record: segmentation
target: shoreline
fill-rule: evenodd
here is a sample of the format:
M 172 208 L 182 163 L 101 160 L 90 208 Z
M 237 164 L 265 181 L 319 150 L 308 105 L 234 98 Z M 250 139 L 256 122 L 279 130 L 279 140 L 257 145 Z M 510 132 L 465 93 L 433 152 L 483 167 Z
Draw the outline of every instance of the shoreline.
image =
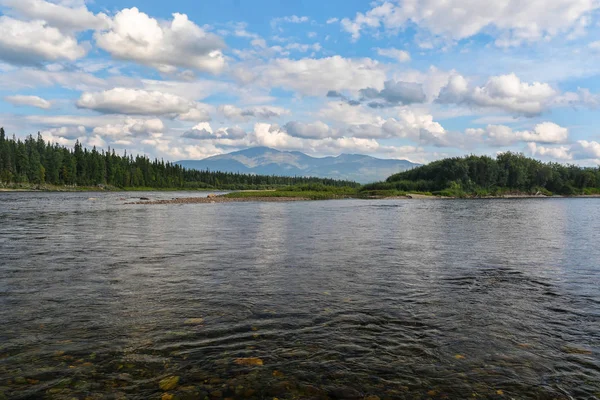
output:
M 154 205 L 177 204 L 204 204 L 227 203 L 266 202 L 287 202 L 310 201 L 345 200 L 349 199 L 362 200 L 483 200 L 506 199 L 550 199 L 573 198 L 600 198 L 600 195 L 559 196 L 514 195 L 479 197 L 468 197 L 464 198 L 452 197 L 432 196 L 416 194 L 408 194 L 404 196 L 376 197 L 364 198 L 366 197 L 354 197 L 323 199 L 313 199 L 306 197 L 263 197 L 259 196 L 253 197 L 226 197 L 221 195 L 217 196 L 203 197 L 193 197 L 177 198 L 166 200 L 146 200 L 123 203 L 129 205 Z
M 458 199 L 471 200 L 502 199 L 550 199 L 573 198 L 600 198 L 600 194 L 586 194 L 568 196 L 560 195 L 547 196 L 543 195 L 513 193 L 495 196 L 482 196 L 468 195 L 464 197 L 457 197 L 428 195 L 416 193 L 408 193 L 404 195 L 388 196 L 364 196 L 347 194 L 342 197 L 321 198 L 317 199 L 299 196 L 284 196 L 280 197 L 270 196 L 260 196 L 260 193 L 272 193 L 278 189 L 253 189 L 239 190 L 217 189 L 149 188 L 79 187 L 68 187 L 40 186 L 42 187 L 18 188 L 12 188 L 0 187 L 0 193 L 23 192 L 64 193 L 81 193 L 85 192 L 100 193 L 171 192 L 191 192 L 230 192 L 257 193 L 257 196 L 239 197 L 226 197 L 219 195 L 208 197 L 194 197 L 176 198 L 169 200 L 141 201 L 125 203 L 126 204 L 174 204 L 207 203 L 248 202 L 252 201 L 265 202 L 305 201 L 324 200 L 354 199 L 367 200 L 454 200 Z
M 296 197 L 257 197 L 235 198 L 231 198 L 219 196 L 213 197 L 200 197 L 178 198 L 167 200 L 152 200 L 131 202 L 123 203 L 127 205 L 151 205 L 174 204 L 205 204 L 224 203 L 247 202 L 284 202 L 307 201 L 312 201 L 308 198 Z

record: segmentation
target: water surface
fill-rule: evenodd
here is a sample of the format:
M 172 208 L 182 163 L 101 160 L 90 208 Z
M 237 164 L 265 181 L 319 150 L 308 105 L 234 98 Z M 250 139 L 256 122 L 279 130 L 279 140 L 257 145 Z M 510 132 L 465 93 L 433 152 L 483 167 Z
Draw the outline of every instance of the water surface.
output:
M 99 398 L 158 399 L 166 392 L 181 399 L 228 398 L 292 398 L 339 399 L 378 396 L 382 399 L 488 398 L 577 399 L 600 398 L 600 199 L 430 200 L 346 200 L 321 202 L 124 205 L 132 197 L 166 198 L 195 195 L 188 193 L 0 193 L 0 398 Z M 177 386 L 162 391 L 160 380 L 178 376 Z

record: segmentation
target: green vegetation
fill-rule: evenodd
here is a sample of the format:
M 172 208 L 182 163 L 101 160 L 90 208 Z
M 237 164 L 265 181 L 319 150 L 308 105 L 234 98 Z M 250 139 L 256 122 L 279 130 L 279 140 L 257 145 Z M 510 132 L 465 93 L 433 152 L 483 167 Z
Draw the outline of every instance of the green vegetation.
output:
M 326 187 L 360 187 L 354 182 L 319 178 L 252 175 L 206 171 L 188 170 L 178 165 L 160 160 L 150 160 L 147 156 L 118 155 L 111 149 L 98 151 L 95 147 L 90 151 L 77 142 L 73 149 L 45 142 L 39 133 L 36 139 L 30 135 L 23 141 L 14 138 L 6 139 L 4 128 L 0 128 L 0 188 L 50 190 L 80 190 L 84 189 L 105 190 L 154 190 L 181 189 L 188 190 L 211 189 L 236 190 L 251 189 L 272 189 L 286 186 L 304 184 L 317 184 Z
M 358 188 L 349 186 L 341 187 L 328 186 L 318 183 L 314 184 L 307 184 L 283 187 L 272 191 L 256 191 L 236 192 L 230 193 L 224 196 L 230 198 L 276 197 L 289 198 L 304 198 L 314 200 L 339 199 L 344 198 L 357 197 L 358 192 Z
M 362 186 L 361 193 L 391 192 L 402 193 L 430 192 L 435 195 L 454 197 L 476 197 L 499 196 L 510 194 L 577 195 L 600 194 L 600 168 L 584 168 L 574 165 L 567 166 L 556 163 L 546 163 L 517 154 L 509 152 L 498 155 L 496 159 L 485 156 L 473 156 L 449 158 L 433 162 L 429 164 L 390 176 L 386 181 Z
M 570 195 L 600 195 L 600 169 L 540 162 L 520 154 L 508 153 L 501 154 L 495 159 L 485 156 L 472 156 L 443 159 L 420 167 L 390 176 L 386 181 L 361 186 L 354 182 L 318 178 L 267 176 L 192 170 L 188 170 L 178 165 L 156 159 L 152 161 L 147 156 L 118 155 L 112 150 L 84 149 L 78 141 L 72 149 L 45 142 L 39 133 L 37 138 L 29 136 L 24 141 L 6 138 L 4 130 L 0 127 L 0 188 L 31 190 L 184 190 L 257 190 L 227 194 L 232 198 L 261 197 L 298 197 L 312 199 L 330 199 L 354 197 L 363 198 L 404 196 L 410 193 L 451 197 L 483 197 L 515 194 Z

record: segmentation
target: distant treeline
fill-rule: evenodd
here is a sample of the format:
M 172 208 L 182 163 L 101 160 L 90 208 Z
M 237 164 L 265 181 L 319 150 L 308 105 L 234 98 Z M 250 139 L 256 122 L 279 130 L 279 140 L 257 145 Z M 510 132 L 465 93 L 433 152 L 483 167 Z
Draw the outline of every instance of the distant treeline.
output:
M 0 184 L 42 184 L 84 186 L 110 185 L 119 188 L 170 188 L 193 189 L 209 188 L 226 189 L 259 189 L 304 184 L 317 184 L 338 187 L 359 187 L 355 182 L 319 178 L 270 176 L 190 170 L 175 164 L 156 159 L 152 160 L 145 156 L 119 155 L 109 148 L 108 151 L 94 149 L 88 150 L 77 141 L 73 149 L 47 142 L 38 134 L 37 139 L 30 135 L 24 141 L 14 138 L 6 139 L 4 129 L 0 127 Z
M 546 163 L 518 154 L 508 152 L 498 155 L 496 159 L 485 156 L 473 156 L 448 158 L 390 176 L 385 182 L 370 184 L 363 187 L 364 191 L 385 191 L 394 190 L 407 192 L 416 191 L 453 196 L 474 195 L 492 195 L 510 192 L 570 195 L 600 193 L 600 168 L 585 168 L 574 165 L 567 166 L 556 163 Z

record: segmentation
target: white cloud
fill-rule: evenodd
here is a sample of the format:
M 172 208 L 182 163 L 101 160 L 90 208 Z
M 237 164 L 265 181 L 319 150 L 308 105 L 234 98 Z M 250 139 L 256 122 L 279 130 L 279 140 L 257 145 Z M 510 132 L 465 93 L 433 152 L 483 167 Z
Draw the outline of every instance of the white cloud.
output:
M 523 82 L 514 74 L 490 77 L 483 86 L 470 86 L 468 81 L 463 76 L 456 74 L 450 77 L 446 86 L 441 89 L 437 102 L 444 104 L 462 104 L 473 107 L 492 108 L 501 109 L 507 112 L 518 115 L 533 116 L 540 114 L 551 104 L 557 93 L 551 86 L 546 83 L 535 82 L 530 84 Z
M 569 134 L 568 129 L 551 122 L 542 122 L 544 123 L 537 124 L 532 131 L 526 131 L 522 133 L 522 140 L 527 141 L 531 141 L 541 143 L 565 143 L 568 139 Z
M 108 17 L 102 13 L 95 15 L 88 10 L 85 4 L 78 4 L 71 7 L 42 0 L 0 0 L 0 4 L 10 8 L 12 13 L 15 13 L 20 16 L 35 20 L 42 20 L 51 26 L 66 32 L 91 30 L 102 29 L 108 27 Z
M 335 17 L 333 17 L 326 20 L 326 22 L 327 24 L 331 24 L 335 23 L 339 21 L 339 19 Z
M 377 54 L 381 56 L 389 58 L 394 59 L 401 63 L 407 62 L 411 60 L 410 54 L 406 51 L 394 48 L 377 48 Z
M 600 160 L 600 143 L 595 141 L 579 140 L 572 147 L 573 157 L 577 159 L 593 159 Z
M 225 59 L 220 51 L 226 46 L 221 38 L 204 30 L 189 20 L 186 14 L 174 13 L 172 21 L 162 23 L 135 8 L 121 10 L 115 16 L 108 31 L 104 32 L 97 32 L 95 36 L 98 46 L 111 54 L 114 58 L 133 61 L 152 66 L 163 72 L 173 72 L 177 67 L 189 68 L 212 73 L 219 73 L 225 67 Z
M 368 105 L 373 108 L 385 108 L 383 107 L 420 103 L 424 103 L 428 99 L 421 84 L 413 82 L 407 82 L 390 80 L 384 82 L 384 88 L 380 91 L 374 88 L 370 88 L 361 89 L 359 92 L 363 100 L 371 101 Z
M 269 106 L 257 106 L 244 109 L 239 108 L 233 105 L 227 104 L 229 105 L 222 105 L 218 107 L 218 112 L 222 114 L 225 118 L 236 121 L 246 121 L 252 118 L 265 119 L 276 118 L 290 114 L 290 110 L 279 107 Z
M 92 74 L 79 71 L 63 70 L 59 69 L 48 70 L 55 65 L 46 65 L 46 69 L 42 69 L 31 67 L 21 67 L 13 71 L 7 72 L 0 74 L 0 89 L 5 90 L 16 91 L 20 89 L 37 89 L 41 87 L 59 87 L 65 89 L 80 91 L 100 90 L 109 87 L 113 87 L 119 85 L 134 85 L 139 82 L 136 79 L 120 76 L 103 79 Z
M 25 22 L 5 16 L 0 16 L 0 60 L 15 64 L 38 64 L 47 61 L 67 60 L 73 61 L 86 55 L 87 51 L 85 46 L 79 44 L 74 36 L 62 33 L 59 29 L 49 26 L 46 22 L 39 20 Z
M 347 124 L 354 125 L 369 124 L 376 125 L 380 125 L 384 122 L 379 113 L 372 109 L 361 107 L 353 106 L 345 102 L 338 102 L 332 101 L 327 103 L 324 107 L 317 112 L 316 115 L 319 119 L 336 122 L 342 126 Z
M 44 130 L 40 132 L 44 140 L 64 146 L 72 147 L 78 141 L 84 146 L 92 147 L 95 146 L 99 148 L 103 148 L 106 146 L 106 142 L 98 135 L 88 136 L 84 126 L 67 126 L 69 127 L 51 128 L 53 129 Z
M 210 113 L 212 112 L 214 107 L 204 104 L 200 103 L 196 103 L 188 112 L 180 114 L 178 117 L 181 120 L 185 121 L 202 122 L 207 122 L 212 120 Z
M 433 35 L 441 36 L 454 40 L 464 39 L 483 32 L 490 32 L 499 35 L 496 41 L 497 46 L 509 46 L 551 38 L 560 34 L 582 29 L 582 19 L 587 19 L 591 12 L 599 8 L 600 4 L 593 0 L 535 0 L 525 1 L 499 0 L 492 2 L 486 2 L 467 0 L 399 0 L 383 2 L 365 13 L 358 12 L 353 19 L 344 18 L 341 22 L 342 28 L 351 34 L 354 40 L 359 38 L 363 30 L 379 30 L 380 28 L 393 33 L 405 28 L 411 23 Z
M 243 90 L 234 84 L 216 80 L 200 79 L 196 79 L 192 82 L 168 80 L 143 79 L 141 83 L 145 90 L 169 93 L 192 100 L 196 100 L 203 99 L 212 95 L 225 92 L 228 93 L 235 90 L 240 91 Z
M 186 139 L 201 140 L 236 140 L 243 139 L 247 134 L 242 128 L 238 127 L 220 128 L 215 131 L 212 128 L 209 123 L 203 122 L 205 123 L 199 123 L 190 130 L 186 131 L 181 137 Z
M 275 18 L 271 20 L 271 27 L 276 28 L 278 24 L 283 23 L 291 23 L 296 24 L 309 22 L 309 18 L 307 16 L 303 16 L 291 15 L 292 16 L 287 16 Z
M 366 87 L 383 88 L 383 83 L 386 79 L 386 72 L 384 67 L 376 61 L 368 58 L 356 59 L 348 59 L 337 55 L 330 57 L 317 59 L 313 58 L 305 58 L 296 60 L 288 59 L 275 59 L 265 65 L 260 65 L 253 68 L 243 68 L 246 83 L 255 82 L 263 87 L 280 87 L 294 90 L 306 95 L 324 96 L 330 90 L 358 90 Z
M 101 92 L 87 92 L 83 93 L 77 103 L 77 107 L 82 108 L 91 109 L 103 113 L 151 115 L 186 114 L 193 108 L 194 104 L 188 100 L 172 94 L 155 91 L 147 91 L 138 89 L 120 88 L 116 88 Z
M 506 146 L 521 142 L 533 142 L 547 144 L 558 144 L 567 142 L 569 135 L 568 129 L 551 122 L 544 122 L 536 125 L 532 130 L 516 131 L 509 127 L 504 125 L 489 125 L 484 129 L 466 129 L 466 135 L 472 138 L 485 140 L 486 143 L 493 146 Z
M 594 51 L 600 51 L 600 39 L 599 41 L 595 41 L 588 44 L 588 48 Z
M 283 129 L 290 135 L 294 137 L 304 138 L 311 139 L 321 139 L 334 136 L 334 134 L 329 126 L 321 121 L 317 121 L 313 123 L 304 123 L 295 121 L 291 121 L 284 125 Z
M 4 100 L 14 105 L 23 106 L 30 106 L 39 108 L 43 109 L 47 109 L 51 108 L 52 104 L 48 101 L 40 97 L 36 96 L 15 95 L 13 96 L 8 96 L 4 98 Z
M 542 157 L 548 157 L 553 159 L 562 160 L 571 160 L 573 157 L 570 151 L 570 147 L 568 146 L 551 147 L 539 146 L 533 142 L 528 143 L 528 148 L 532 156 L 538 155 Z
M 589 89 L 583 88 L 578 88 L 576 92 L 567 92 L 557 97 L 554 102 L 558 106 L 575 106 L 573 107 L 583 106 L 594 109 L 600 107 L 600 95 L 596 94 L 592 94 Z
M 164 132 L 165 128 L 163 122 L 159 119 L 141 119 L 127 118 L 124 123 L 116 124 L 109 124 L 93 128 L 93 134 L 103 137 L 108 137 L 116 139 L 122 139 L 128 137 L 143 137 Z
M 317 52 L 321 50 L 322 48 L 320 44 L 320 43 L 307 44 L 295 43 L 290 43 L 281 49 L 292 51 L 306 52 L 311 51 Z
M 57 127 L 66 126 L 75 126 L 94 127 L 111 123 L 112 124 L 116 124 L 123 123 L 127 117 L 120 115 L 96 115 L 92 116 L 70 115 L 30 115 L 26 117 L 27 121 L 34 124 Z
M 82 138 L 86 137 L 86 127 L 79 125 L 81 126 L 69 126 L 65 127 L 53 128 L 41 131 L 42 136 L 44 140 L 64 146 L 73 146 L 78 138 Z

